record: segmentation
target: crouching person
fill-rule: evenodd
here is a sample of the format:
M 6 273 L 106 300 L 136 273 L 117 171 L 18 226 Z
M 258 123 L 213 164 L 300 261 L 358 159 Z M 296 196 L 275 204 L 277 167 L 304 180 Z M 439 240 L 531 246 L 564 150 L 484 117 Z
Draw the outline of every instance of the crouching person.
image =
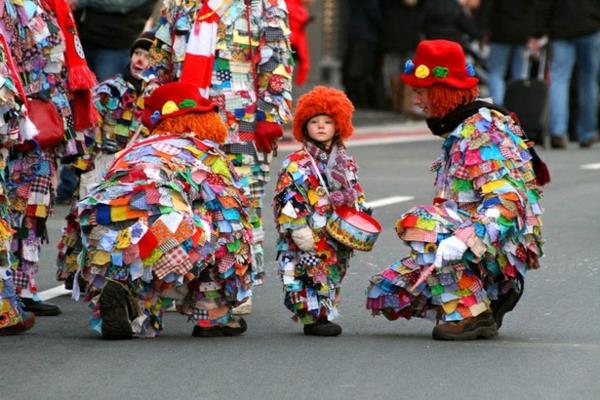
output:
M 81 226 L 83 247 L 78 272 L 87 283 L 86 297 L 92 310 L 91 325 L 107 339 L 125 339 L 133 336 L 154 337 L 163 329 L 162 306 L 175 300 L 177 310 L 194 322 L 193 336 L 237 336 L 246 330 L 245 320 L 232 316 L 231 308 L 251 297 L 251 277 L 249 271 L 251 260 L 251 228 L 247 216 L 247 200 L 243 195 L 232 167 L 217 146 L 225 140 L 227 132 L 212 103 L 201 97 L 196 86 L 185 83 L 170 83 L 156 89 L 147 100 L 142 122 L 151 130 L 148 138 L 131 145 L 120 153 L 108 170 L 103 182 L 93 189 L 77 206 Z M 78 279 L 75 279 L 74 296 L 78 296 Z

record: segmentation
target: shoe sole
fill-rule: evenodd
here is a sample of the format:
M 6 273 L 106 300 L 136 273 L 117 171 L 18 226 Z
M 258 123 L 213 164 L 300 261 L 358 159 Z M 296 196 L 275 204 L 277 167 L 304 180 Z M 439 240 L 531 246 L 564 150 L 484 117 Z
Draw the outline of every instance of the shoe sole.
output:
M 498 336 L 498 330 L 494 327 L 479 327 L 467 333 L 456 334 L 452 334 L 440 332 L 434 330 L 432 334 L 433 339 L 436 340 L 454 341 L 463 340 L 492 339 L 491 338 Z
M 53 311 L 50 310 L 46 311 L 35 311 L 30 308 L 26 307 L 22 308 L 26 311 L 34 313 L 36 317 L 39 316 L 57 316 L 61 314 L 62 314 L 62 311 L 60 309 Z
M 115 283 L 108 282 L 102 292 L 100 299 L 100 312 L 102 320 L 102 337 L 107 340 L 122 340 L 131 339 L 133 335 L 130 322 L 130 318 L 128 310 L 127 298 L 128 294 L 125 289 L 119 286 Z

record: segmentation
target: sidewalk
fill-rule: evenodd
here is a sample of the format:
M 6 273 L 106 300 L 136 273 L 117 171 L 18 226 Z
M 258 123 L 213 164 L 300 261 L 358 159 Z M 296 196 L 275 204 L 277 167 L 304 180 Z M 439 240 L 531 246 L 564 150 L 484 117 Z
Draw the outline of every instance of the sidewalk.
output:
M 354 113 L 353 122 L 355 129 L 353 136 L 346 142 L 349 147 L 358 146 L 377 145 L 393 143 L 434 140 L 435 138 L 428 129 L 424 120 L 417 120 L 408 118 L 401 114 L 393 112 L 365 110 L 358 110 Z M 284 136 L 278 147 L 282 151 L 295 149 L 299 146 L 293 138 L 290 127 L 285 130 Z

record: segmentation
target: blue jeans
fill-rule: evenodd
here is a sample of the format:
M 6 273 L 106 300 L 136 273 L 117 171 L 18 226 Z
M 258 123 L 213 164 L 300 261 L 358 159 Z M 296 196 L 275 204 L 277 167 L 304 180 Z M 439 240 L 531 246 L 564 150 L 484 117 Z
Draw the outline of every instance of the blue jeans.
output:
M 129 49 L 116 49 L 94 48 L 85 48 L 84 50 L 89 66 L 96 75 L 98 82 L 101 82 L 117 74 L 122 72 L 125 67 L 130 61 Z
M 488 73 L 488 83 L 490 95 L 496 104 L 502 105 L 504 100 L 506 82 L 505 81 L 508 67 L 510 63 L 510 79 L 513 80 L 526 78 L 528 74 L 523 56 L 525 48 L 525 44 L 518 44 L 500 43 L 492 42 L 490 46 L 489 54 L 487 59 Z
M 79 186 L 79 178 L 75 172 L 74 168 L 70 166 L 63 166 L 60 171 L 59 178 L 59 183 L 57 189 L 57 198 L 61 201 L 70 201 L 74 197 L 78 195 L 77 191 Z
M 552 57 L 550 65 L 549 131 L 552 136 L 559 136 L 567 139 L 567 135 L 569 116 L 569 87 L 574 65 L 576 61 L 578 66 L 577 93 L 578 97 L 577 101 L 578 117 L 576 123 L 576 132 L 579 142 L 595 139 L 598 126 L 597 108 L 598 104 L 598 80 L 600 68 L 600 31 L 594 34 L 567 40 L 557 40 L 552 42 Z

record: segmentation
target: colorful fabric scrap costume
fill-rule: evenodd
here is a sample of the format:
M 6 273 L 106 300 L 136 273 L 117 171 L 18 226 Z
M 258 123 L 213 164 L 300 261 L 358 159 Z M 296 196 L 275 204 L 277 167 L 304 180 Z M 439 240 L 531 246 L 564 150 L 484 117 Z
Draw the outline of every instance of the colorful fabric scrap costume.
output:
M 516 285 L 517 276 L 524 276 L 528 268 L 539 268 L 539 258 L 542 254 L 540 191 L 536 184 L 529 153 L 520 128 L 511 118 L 482 107 L 478 113 L 468 119 L 449 135 L 443 145 L 444 153 L 433 165 L 436 172 L 436 197 L 448 201 L 436 206 L 419 206 L 408 211 L 397 223 L 398 236 L 412 249 L 409 256 L 371 279 L 367 307 L 375 313 L 383 312 L 388 318 L 419 316 L 437 318 L 447 321 L 455 321 L 480 314 L 488 309 L 490 302 Z M 433 264 L 438 243 L 452 235 L 462 238 L 469 248 L 463 260 L 444 266 L 429 277 L 427 283 L 411 289 L 422 270 Z
M 197 87 L 173 82 L 156 89 L 146 103 L 150 126 L 156 126 L 150 137 L 127 148 L 109 169 L 102 183 L 93 189 L 79 204 L 79 217 L 84 239 L 80 272 L 89 286 L 87 296 L 93 312 L 92 327 L 107 336 L 106 328 L 114 329 L 114 320 L 107 326 L 107 307 L 111 307 L 107 293 L 108 283 L 120 282 L 132 301 L 128 305 L 127 318 L 132 333 L 144 337 L 154 337 L 162 328 L 162 306 L 164 298 L 176 299 L 178 310 L 189 317 L 198 328 L 209 329 L 226 325 L 231 319 L 231 307 L 251 296 L 251 228 L 247 215 L 247 201 L 242 192 L 232 166 L 212 140 L 224 140 L 226 133 L 224 126 L 208 101 L 199 98 Z M 194 132 L 181 132 L 177 124 L 187 116 L 195 121 Z
M 26 117 L 26 111 L 23 101 L 24 92 L 20 92 L 17 71 L 11 69 L 12 62 L 9 49 L 3 37 L 0 33 L 0 116 L 0 175 L 0 334 L 7 328 L 16 326 L 22 323 L 23 317 L 23 310 L 17 296 L 13 280 L 12 264 L 14 260 L 11 253 L 11 243 L 13 232 L 10 222 L 9 212 L 9 203 L 6 193 L 6 162 L 8 155 L 8 149 L 14 144 L 19 142 L 21 138 L 19 134 L 22 124 Z
M 219 113 L 228 128 L 228 136 L 223 149 L 236 169 L 247 196 L 251 201 L 250 216 L 254 238 L 253 251 L 254 257 L 253 272 L 255 283 L 261 283 L 264 270 L 262 242 L 264 238 L 262 214 L 264 191 L 264 186 L 269 179 L 269 167 L 272 155 L 270 145 L 282 132 L 281 126 L 290 118 L 292 61 L 289 37 L 288 15 L 284 0 L 212 0 L 208 1 L 166 0 L 156 33 L 156 45 L 151 50 L 151 65 L 149 75 L 154 75 L 162 82 L 180 80 L 192 81 L 207 89 L 204 93 L 219 107 Z M 201 45 L 201 43 L 214 43 L 214 47 Z M 182 74 L 183 68 L 189 71 L 186 75 Z M 268 142 L 267 146 L 258 146 L 263 142 Z
M 326 224 L 333 211 L 332 202 L 321 184 L 314 168 L 312 158 L 327 183 L 328 188 L 331 193 L 343 191 L 353 197 L 349 204 L 356 202 L 361 206 L 364 202 L 364 193 L 358 181 L 356 164 L 353 158 L 346 155 L 342 145 L 334 147 L 329 153 L 313 145 L 288 155 L 284 162 L 278 178 L 273 205 L 279 238 L 277 246 L 280 274 L 284 284 L 285 297 L 284 302 L 286 306 L 294 315 L 294 320 L 299 320 L 305 324 L 310 324 L 321 318 L 332 320 L 339 314 L 337 308 L 339 302 L 341 282 L 345 276 L 353 250 L 336 241 L 326 232 Z M 301 251 L 292 239 L 292 231 L 307 227 L 312 230 L 315 244 L 313 251 Z M 333 163 L 341 164 L 346 172 L 345 177 L 332 176 L 331 172 Z M 349 182 L 351 188 L 343 187 L 345 182 Z

